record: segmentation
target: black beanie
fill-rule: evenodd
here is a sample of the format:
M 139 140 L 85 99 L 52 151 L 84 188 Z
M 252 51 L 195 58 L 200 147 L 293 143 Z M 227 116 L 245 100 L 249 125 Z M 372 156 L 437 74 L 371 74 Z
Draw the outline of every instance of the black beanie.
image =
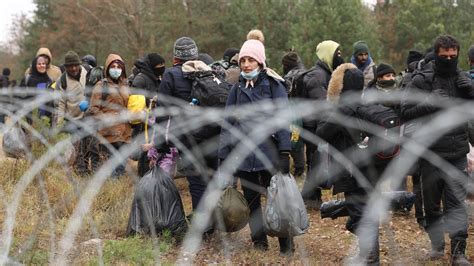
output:
M 468 51 L 468 57 L 470 61 L 474 61 L 474 45 L 471 45 Z
M 11 72 L 9 68 L 4 68 L 2 72 L 2 75 L 4 76 L 8 76 L 12 73 Z
M 423 59 L 423 54 L 421 52 L 414 50 L 410 50 L 407 57 L 407 61 L 406 62 L 407 66 L 411 64 L 410 63 L 419 61 Z
M 343 79 L 343 85 L 342 92 L 349 91 L 362 91 L 364 87 L 364 77 L 363 72 L 356 68 L 350 68 L 345 71 Z
M 297 66 L 301 61 L 297 53 L 295 52 L 287 52 L 282 58 L 282 65 L 289 67 L 290 69 Z
M 378 65 L 376 69 L 376 73 L 375 77 L 377 78 L 389 73 L 394 73 L 395 75 L 395 71 L 392 66 L 387 64 L 382 63 Z
M 224 52 L 223 59 L 225 61 L 229 63 L 233 56 L 239 53 L 239 49 L 235 48 L 229 48 Z
M 198 57 L 198 61 L 199 60 L 203 62 L 207 65 L 211 65 L 214 61 L 214 60 L 209 54 L 205 53 L 199 53 Z
M 146 58 L 149 63 L 149 65 L 152 69 L 153 68 L 157 65 L 164 64 L 165 62 L 164 58 L 160 55 L 156 53 L 150 53 L 148 54 L 147 54 Z

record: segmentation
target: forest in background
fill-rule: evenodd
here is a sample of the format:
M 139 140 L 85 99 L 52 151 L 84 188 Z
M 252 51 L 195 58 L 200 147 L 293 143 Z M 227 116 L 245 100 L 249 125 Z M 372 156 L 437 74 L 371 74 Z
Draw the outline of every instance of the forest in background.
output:
M 80 55 L 93 54 L 101 65 L 109 53 L 118 53 L 125 59 L 128 70 L 132 67 L 134 60 L 147 52 L 158 52 L 167 59 L 167 66 L 171 65 L 174 40 L 182 36 L 189 36 L 195 40 L 200 52 L 209 53 L 216 61 L 221 58 L 226 48 L 233 47 L 240 48 L 249 30 L 255 28 L 261 29 L 265 35 L 265 44 L 269 66 L 281 71 L 280 60 L 283 54 L 290 49 L 297 51 L 309 69 L 316 60 L 315 49 L 317 44 L 324 40 L 331 39 L 341 44 L 344 58 L 349 62 L 352 51 L 352 43 L 364 39 L 369 45 L 375 63 L 386 62 L 392 64 L 399 71 L 404 70 L 406 54 L 412 49 L 423 51 L 431 45 L 435 37 L 441 34 L 451 34 L 461 42 L 461 53 L 460 64 L 462 68 L 467 68 L 467 49 L 474 41 L 474 29 L 472 19 L 474 12 L 474 0 L 379 0 L 373 8 L 364 5 L 361 0 L 113 0 L 34 0 L 37 7 L 32 18 L 18 17 L 13 25 L 11 39 L 0 51 L 0 67 L 11 67 L 13 79 L 20 79 L 39 47 L 48 47 L 53 54 L 53 64 L 60 65 L 63 61 L 63 56 L 69 50 L 75 50 Z

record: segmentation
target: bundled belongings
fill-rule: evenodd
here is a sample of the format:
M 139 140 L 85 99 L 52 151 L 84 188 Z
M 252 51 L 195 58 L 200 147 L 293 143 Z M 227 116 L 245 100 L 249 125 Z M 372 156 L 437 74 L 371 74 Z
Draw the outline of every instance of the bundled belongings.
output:
M 400 210 L 409 213 L 414 204 L 416 199 L 416 195 L 414 193 L 405 191 L 393 191 L 389 192 L 381 192 L 385 197 L 389 197 L 391 201 L 390 206 L 391 210 Z M 337 200 L 331 200 L 322 204 L 320 211 L 322 219 L 327 218 L 335 219 L 340 217 L 349 216 L 345 203 L 345 201 Z
M 186 218 L 181 198 L 178 190 L 169 174 L 158 167 L 153 167 L 139 182 L 136 188 L 126 234 L 128 236 L 136 234 L 158 234 L 164 230 L 168 230 L 174 235 L 182 236 L 187 229 Z
M 20 158 L 25 156 L 30 149 L 30 145 L 28 137 L 19 124 L 15 124 L 4 134 L 2 142 L 2 147 L 4 152 L 7 157 L 14 158 Z
M 264 226 L 268 235 L 278 237 L 286 238 L 300 235 L 305 233 L 309 226 L 309 221 L 305 205 L 294 178 L 289 174 L 284 175 L 279 173 L 272 177 L 269 187 L 267 189 L 267 200 L 264 212 Z
M 228 186 L 223 192 L 216 207 L 214 211 L 215 219 L 217 224 L 217 228 L 221 231 L 228 232 L 235 232 L 241 230 L 247 224 L 250 217 L 250 210 L 246 201 L 242 193 L 241 193 L 236 189 L 232 186 Z

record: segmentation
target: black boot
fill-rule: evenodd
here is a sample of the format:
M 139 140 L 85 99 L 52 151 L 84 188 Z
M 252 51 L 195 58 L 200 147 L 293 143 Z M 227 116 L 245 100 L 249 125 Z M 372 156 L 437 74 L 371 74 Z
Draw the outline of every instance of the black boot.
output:
M 281 256 L 290 257 L 294 254 L 295 249 L 293 239 L 292 237 L 288 238 L 279 238 L 280 252 L 280 254 Z
M 451 243 L 451 259 L 452 265 L 471 265 L 471 264 L 467 259 L 465 255 L 466 244 L 466 240 L 452 240 Z

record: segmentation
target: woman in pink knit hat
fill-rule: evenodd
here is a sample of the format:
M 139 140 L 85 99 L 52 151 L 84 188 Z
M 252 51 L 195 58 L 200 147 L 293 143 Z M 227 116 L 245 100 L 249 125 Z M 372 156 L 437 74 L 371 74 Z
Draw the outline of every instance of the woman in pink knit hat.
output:
M 244 195 L 251 212 L 249 223 L 251 232 L 251 237 L 254 247 L 261 250 L 268 250 L 267 236 L 264 230 L 261 206 L 261 191 L 265 191 L 273 175 L 279 170 L 286 175 L 289 171 L 289 152 L 291 148 L 289 126 L 282 127 L 268 135 L 267 141 L 259 143 L 254 141 L 258 146 L 259 153 L 254 148 L 244 160 L 238 160 L 238 166 L 235 175 L 241 179 Z M 286 90 L 283 84 L 283 79 L 266 67 L 265 47 L 260 40 L 251 39 L 246 41 L 240 50 L 239 57 L 239 64 L 241 71 L 239 82 L 233 86 L 226 104 L 226 110 L 240 106 L 258 104 L 262 104 L 262 101 L 276 100 L 280 103 L 288 102 Z M 253 117 L 238 118 L 230 118 L 228 122 L 234 127 L 248 137 L 257 125 L 264 123 L 270 119 L 274 118 L 274 113 L 257 112 Z M 222 128 L 220 140 L 219 158 L 221 162 L 227 159 L 232 160 L 237 158 L 227 158 L 233 147 L 239 145 L 239 140 L 232 136 L 228 130 Z M 281 255 L 292 255 L 294 251 L 293 238 L 279 238 Z M 273 163 L 270 168 L 264 161 Z M 261 160 L 261 154 L 265 155 L 265 159 Z

